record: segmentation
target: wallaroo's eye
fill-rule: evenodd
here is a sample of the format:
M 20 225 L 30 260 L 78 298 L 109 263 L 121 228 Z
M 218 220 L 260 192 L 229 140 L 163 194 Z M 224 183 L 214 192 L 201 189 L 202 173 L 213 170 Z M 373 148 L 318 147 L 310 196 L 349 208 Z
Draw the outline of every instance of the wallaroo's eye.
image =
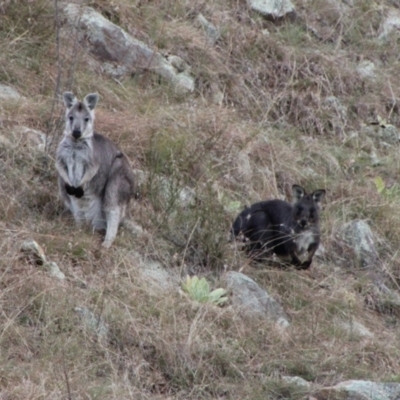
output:
M 89 122 L 89 118 L 87 116 L 84 120 L 85 122 Z
M 74 118 L 71 116 L 70 115 L 69 120 L 72 122 Z

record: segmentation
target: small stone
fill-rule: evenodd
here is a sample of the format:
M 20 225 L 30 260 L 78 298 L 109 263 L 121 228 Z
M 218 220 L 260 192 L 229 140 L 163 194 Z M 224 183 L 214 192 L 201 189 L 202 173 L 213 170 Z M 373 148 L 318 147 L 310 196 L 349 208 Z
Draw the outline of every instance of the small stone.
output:
M 200 13 L 196 18 L 197 20 L 204 29 L 208 37 L 211 44 L 215 44 L 218 40 L 220 37 L 220 33 L 216 27 L 204 17 L 204 15 Z
M 309 382 L 302 378 L 297 376 L 282 376 L 282 380 L 289 384 L 298 386 L 302 388 L 308 389 L 312 386 L 311 385 Z
M 372 61 L 366 60 L 364 60 L 358 65 L 356 69 L 361 78 L 368 78 L 372 79 L 376 78 L 376 76 L 375 69 L 376 69 L 375 65 Z
M 45 254 L 43 250 L 39 244 L 35 241 L 33 240 L 30 240 L 23 242 L 21 246 L 21 251 L 28 255 L 28 256 L 32 258 L 33 262 L 37 265 L 42 265 L 47 262 Z
M 65 276 L 58 266 L 55 262 L 49 262 L 46 257 L 44 251 L 40 245 L 36 241 L 32 240 L 24 241 L 19 249 L 26 254 L 34 264 L 40 266 L 49 273 L 49 275 L 56 278 L 60 280 L 64 280 Z
M 16 90 L 9 86 L 2 84 L 0 84 L 0 101 L 11 100 L 12 100 L 16 101 L 21 99 L 21 96 Z
M 276 19 L 295 14 L 295 8 L 290 0 L 246 0 L 251 9 L 258 12 L 266 17 Z
M 109 333 L 109 329 L 101 316 L 97 316 L 91 311 L 85 307 L 75 307 L 75 311 L 79 314 L 84 324 L 86 329 L 87 329 L 92 333 L 96 334 L 99 338 L 99 339 L 103 340 L 107 339 Z

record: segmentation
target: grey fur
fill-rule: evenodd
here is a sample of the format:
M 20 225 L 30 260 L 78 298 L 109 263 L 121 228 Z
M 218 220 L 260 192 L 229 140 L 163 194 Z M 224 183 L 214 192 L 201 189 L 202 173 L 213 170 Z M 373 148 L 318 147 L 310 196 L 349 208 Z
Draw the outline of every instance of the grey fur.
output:
M 112 141 L 94 131 L 94 110 L 98 101 L 98 94 L 88 94 L 82 103 L 70 92 L 65 92 L 63 97 L 66 108 L 66 118 L 64 136 L 58 146 L 56 158 L 56 166 L 59 176 L 58 181 L 60 195 L 65 205 L 72 213 L 77 223 L 90 222 L 95 230 L 106 229 L 106 235 L 102 245 L 106 248 L 110 247 L 116 236 L 119 225 L 123 222 L 129 202 L 134 192 L 134 183 L 133 172 L 128 160 Z

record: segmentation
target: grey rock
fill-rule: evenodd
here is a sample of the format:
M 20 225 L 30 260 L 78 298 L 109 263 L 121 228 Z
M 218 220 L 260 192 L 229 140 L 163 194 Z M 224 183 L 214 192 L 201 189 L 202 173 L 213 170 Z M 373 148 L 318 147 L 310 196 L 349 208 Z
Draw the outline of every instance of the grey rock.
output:
M 31 148 L 35 148 L 41 151 L 45 151 L 47 143 L 48 147 L 51 143 L 51 139 L 44 133 L 26 126 L 20 126 L 15 128 L 13 133 L 17 140 L 17 146 L 20 142 L 20 139 L 22 139 L 29 144 Z
M 371 61 L 367 60 L 360 62 L 356 68 L 356 70 L 361 78 L 365 78 L 374 79 L 376 78 L 376 74 L 375 72 L 376 68 L 375 64 Z
M 340 9 L 347 10 L 348 10 L 349 7 L 353 7 L 354 5 L 354 0 L 328 0 L 328 3 L 332 6 L 334 6 Z
M 114 75 L 122 76 L 137 71 L 153 71 L 172 83 L 179 92 L 192 92 L 194 89 L 194 80 L 186 70 L 182 71 L 177 69 L 172 62 L 159 53 L 151 49 L 144 43 L 134 38 L 125 31 L 105 18 L 91 7 L 87 7 L 72 3 L 63 3 L 62 10 L 68 24 L 77 29 L 78 39 L 81 45 L 89 50 L 90 53 L 97 59 L 105 63 L 104 69 Z
M 162 265 L 162 263 L 149 257 L 145 257 L 133 250 L 128 256 L 133 269 L 138 278 L 140 285 L 144 287 L 146 291 L 155 293 L 160 295 L 160 291 L 170 292 L 179 287 L 180 278 L 175 270 L 166 268 Z
M 252 279 L 239 272 L 231 271 L 226 274 L 224 278 L 226 285 L 226 289 L 231 292 L 232 305 L 244 316 L 260 318 L 270 320 L 285 328 L 290 325 L 289 318 L 282 308 L 280 304 L 274 299 Z
M 390 34 L 394 31 L 400 31 L 400 10 L 392 9 L 390 9 L 385 19 L 383 20 L 379 29 L 379 34 L 378 38 L 383 41 L 387 40 Z
M 75 310 L 79 315 L 86 329 L 91 333 L 97 335 L 100 340 L 103 340 L 107 339 L 109 333 L 109 329 L 107 325 L 104 321 L 102 317 L 96 315 L 86 307 L 75 307 L 74 311 Z
M 203 28 L 211 44 L 215 44 L 220 37 L 220 33 L 218 29 L 210 22 L 205 18 L 203 14 L 200 13 L 197 17 L 196 19 Z
M 361 128 L 361 134 L 366 136 L 374 141 L 378 144 L 382 144 L 386 147 L 390 147 L 394 145 L 398 145 L 400 142 L 400 134 L 396 127 L 392 125 L 388 124 L 382 125 L 367 125 Z
M 64 280 L 66 275 L 61 271 L 56 263 L 48 261 L 42 248 L 36 241 L 32 240 L 27 240 L 22 243 L 20 248 L 23 253 L 36 265 L 40 266 L 49 273 L 49 275 L 56 278 L 60 280 Z
M 338 134 L 342 134 L 345 130 L 346 125 L 347 121 L 347 113 L 348 115 L 347 107 L 345 107 L 337 97 L 333 96 L 327 96 L 323 101 L 322 105 L 324 110 L 326 110 L 330 118 L 331 124 L 332 122 L 333 131 Z
M 10 148 L 14 147 L 12 143 L 8 138 L 3 135 L 0 134 L 0 146 L 7 147 L 5 148 Z
M 224 100 L 224 94 L 220 89 L 217 83 L 216 82 L 212 82 L 210 85 L 211 99 L 212 103 L 218 105 L 222 105 Z
M 236 167 L 235 169 L 237 177 L 244 182 L 251 182 L 251 180 L 253 176 L 253 169 L 251 164 L 250 157 L 248 152 L 244 150 L 241 151 L 237 153 L 235 163 L 236 163 Z
M 46 147 L 46 140 L 48 140 L 48 146 L 51 142 L 51 138 L 48 139 L 46 134 L 40 131 L 24 126 L 15 126 L 10 129 L 4 130 L 6 135 L 0 135 L 0 144 L 6 147 L 12 148 L 16 148 L 22 144 L 25 145 L 25 144 L 32 150 L 38 150 L 41 152 L 45 151 Z
M 294 385 L 304 389 L 309 389 L 311 388 L 311 384 L 309 382 L 302 378 L 297 376 L 282 376 L 281 379 L 285 382 L 291 385 Z
M 146 258 L 141 260 L 139 266 L 140 270 L 140 274 L 144 280 L 153 286 L 157 286 L 157 289 L 162 289 L 167 291 L 172 289 L 176 286 L 177 288 L 179 280 L 178 276 L 174 275 L 173 272 L 163 267 L 163 266 L 160 262 Z
M 344 321 L 337 321 L 337 325 L 345 332 L 350 336 L 352 337 L 369 338 L 373 338 L 374 334 L 367 328 L 362 324 L 355 320 L 350 322 Z
M 400 397 L 400 383 L 384 383 L 359 380 L 348 380 L 331 387 L 324 388 L 313 394 L 319 400 L 394 400 L 398 400 Z
M 64 280 L 65 278 L 65 274 L 63 273 L 55 262 L 48 262 L 44 264 L 44 267 L 47 268 L 49 275 L 56 278 L 60 280 Z
M 345 121 L 347 117 L 347 107 L 344 106 L 337 97 L 333 96 L 329 96 L 324 99 L 323 103 L 324 107 L 329 109 L 333 109 L 341 119 L 343 121 Z
M 295 8 L 290 0 L 247 0 L 247 4 L 249 5 L 251 9 L 258 12 L 266 17 L 276 19 L 295 14 Z
M 16 101 L 21 99 L 21 96 L 16 90 L 9 86 L 2 84 L 0 84 L 0 102 L 5 101 L 11 100 Z
M 346 253 L 350 253 L 354 261 L 355 267 L 368 268 L 373 267 L 376 263 L 378 259 L 378 254 L 375 245 L 377 238 L 365 220 L 353 220 L 342 226 L 339 231 L 339 239 L 341 243 L 346 249 Z
M 389 124 L 385 124 L 384 126 L 380 126 L 379 132 L 379 136 L 382 141 L 388 143 L 388 144 L 397 145 L 400 143 L 400 134 L 397 128 L 393 125 Z

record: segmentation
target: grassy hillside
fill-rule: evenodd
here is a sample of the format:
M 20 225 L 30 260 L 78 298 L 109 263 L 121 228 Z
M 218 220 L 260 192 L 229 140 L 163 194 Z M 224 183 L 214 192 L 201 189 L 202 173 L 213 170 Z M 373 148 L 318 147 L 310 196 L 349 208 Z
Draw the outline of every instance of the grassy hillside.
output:
M 378 300 L 370 282 L 338 246 L 337 231 L 346 221 L 365 218 L 381 240 L 376 243 L 380 257 L 376 270 L 384 273 L 387 286 L 399 290 L 400 193 L 398 189 L 399 153 L 396 127 L 400 125 L 398 32 L 379 40 L 383 21 L 394 2 L 309 0 L 296 0 L 297 18 L 272 22 L 249 10 L 245 1 L 168 1 L 100 0 L 84 2 L 153 49 L 178 56 L 189 64 L 197 85 L 194 94 L 179 95 L 169 83 L 147 71 L 140 71 L 116 81 L 101 71 L 98 62 L 80 46 L 55 9 L 56 1 L 0 1 L 0 83 L 14 87 L 24 97 L 18 101 L 0 101 L 0 286 L 0 397 L 6 399 L 302 399 L 307 392 L 282 380 L 280 376 L 299 376 L 321 387 L 349 379 L 400 381 L 400 343 L 398 309 L 377 307 Z M 78 229 L 58 199 L 54 160 L 55 148 L 61 136 L 64 112 L 59 94 L 70 89 L 80 97 L 97 90 L 101 97 L 96 116 L 96 129 L 118 143 L 137 171 L 139 198 L 131 203 L 131 216 L 147 233 L 135 238 L 122 229 L 108 252 L 100 248 L 101 236 L 86 228 Z M 232 220 L 243 205 L 268 198 L 285 198 L 294 182 L 308 189 L 327 188 L 327 200 L 320 218 L 325 256 L 315 259 L 311 271 L 298 271 L 266 265 L 255 267 L 226 240 Z M 286 332 L 267 322 L 245 320 L 230 307 L 198 306 L 174 287 L 151 284 L 140 268 L 141 259 L 157 261 L 178 277 L 191 272 L 207 278 L 213 287 L 221 287 L 220 276 L 227 270 L 242 270 L 274 296 L 293 320 Z M 19 252 L 23 240 L 36 239 L 50 261 L 56 262 L 67 278 L 61 282 Z M 105 338 L 96 334 L 82 322 L 77 307 L 90 309 L 109 329 Z M 221 36 L 213 46 L 195 18 L 200 12 L 220 30 Z M 36 134 L 23 133 L 23 126 L 47 133 L 49 142 L 45 152 L 38 149 Z M 374 335 L 361 338 L 353 328 L 358 321 Z M 196 199 L 188 205 L 180 198 L 182 188 Z M 376 187 L 375 178 L 382 178 L 386 188 L 381 194 Z M 371 64 L 375 67 L 372 76 L 361 69 Z

